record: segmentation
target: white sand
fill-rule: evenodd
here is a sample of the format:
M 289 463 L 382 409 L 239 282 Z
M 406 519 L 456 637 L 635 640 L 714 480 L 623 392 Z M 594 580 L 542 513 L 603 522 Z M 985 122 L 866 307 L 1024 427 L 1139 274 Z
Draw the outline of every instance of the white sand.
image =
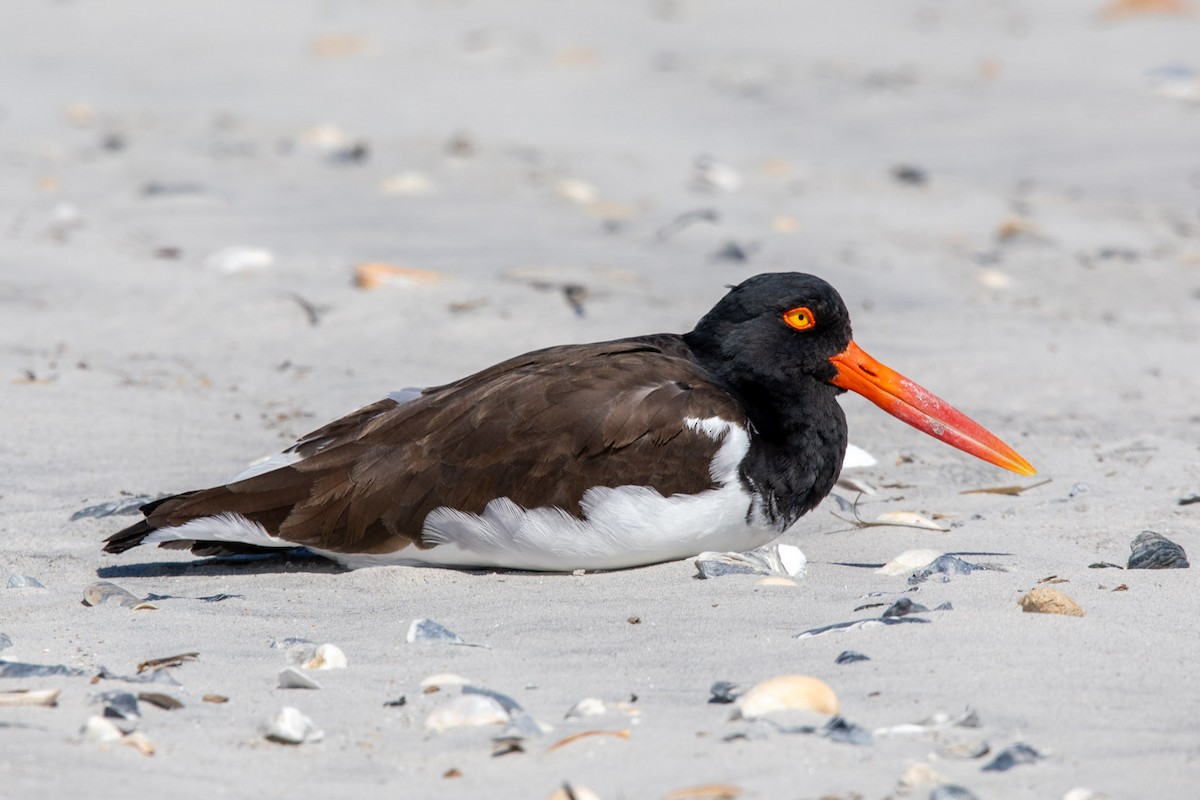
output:
M 198 650 L 200 660 L 171 670 L 181 687 L 69 678 L 0 679 L 0 690 L 62 687 L 58 708 L 0 709 L 0 796 L 233 796 L 546 797 L 565 779 L 610 798 L 654 798 L 690 784 L 731 783 L 751 797 L 887 797 L 903 772 L 938 748 L 932 735 L 880 738 L 866 748 L 783 733 L 729 743 L 728 707 L 706 704 L 710 683 L 796 672 L 821 677 L 837 691 L 845 717 L 871 730 L 974 707 L 994 753 L 1020 740 L 1047 757 L 1004 773 L 980 771 L 988 759 L 929 761 L 935 771 L 985 798 L 1058 798 L 1079 785 L 1112 797 L 1194 797 L 1200 759 L 1196 571 L 1088 570 L 1093 561 L 1125 562 L 1134 535 L 1154 528 L 1200 557 L 1200 505 L 1176 505 L 1200 486 L 1200 119 L 1196 16 L 1102 17 L 1100 2 L 653 3 L 175 3 L 21 2 L 0 28 L 0 576 L 33 575 L 46 589 L 0 589 L 0 628 L 14 643 L 0 658 L 130 674 L 145 659 Z M 186 556 L 153 549 L 103 557 L 101 539 L 133 518 L 67 521 L 76 509 L 131 493 L 180 491 L 217 482 L 318 424 L 403 386 L 447 380 L 536 346 L 690 327 L 731 282 L 776 268 L 818 272 L 844 292 L 863 348 L 947 398 L 1016 446 L 1052 482 L 1016 498 L 960 492 L 1021 481 L 913 432 L 857 398 L 846 400 L 852 439 L 880 459 L 858 475 L 883 488 L 861 512 L 917 511 L 959 524 L 948 534 L 893 528 L 848 530 L 830 500 L 787 535 L 812 562 L 798 587 L 759 587 L 751 577 L 696 581 L 690 562 L 580 577 L 389 568 L 345 573 L 319 563 L 191 567 Z M 879 563 L 916 546 L 996 554 L 970 558 L 1006 568 L 922 585 L 914 601 L 955 606 L 928 623 L 792 640 L 802 629 L 865 616 L 869 592 L 901 592 L 906 581 L 842 563 Z M 554 730 L 519 754 L 490 756 L 491 728 L 427 735 L 422 720 L 442 695 L 421 695 L 420 680 L 449 671 L 509 695 Z M 143 708 L 142 728 L 156 755 L 77 741 L 98 691 L 145 689 L 174 693 L 184 709 Z M 275 689 L 286 655 L 269 644 L 287 636 L 337 643 L 349 656 L 349 669 L 319 674 L 321 691 Z M 165 599 L 156 612 L 80 605 L 86 586 L 103 577 L 138 595 L 243 595 L 220 603 Z M 293 747 L 263 741 L 258 725 L 285 704 L 298 707 L 326 732 L 324 742 Z M 353 288 L 352 266 L 378 260 L 440 272 L 437 285 Z M 1049 575 L 1088 612 L 1084 618 L 1022 614 L 1016 599 Z M 370 145 L 363 164 L 331 164 L 301 137 L 326 123 Z M 633 695 L 641 714 L 563 723 L 564 712 L 587 695 L 618 702 Z M 205 259 L 230 245 L 270 249 L 273 266 L 225 275 Z M 505 277 L 521 267 L 592 290 L 580 319 L 558 293 Z M 416 617 L 431 617 L 486 649 L 404 643 Z M 691 166 L 703 154 L 730 166 L 742 179 L 735 191 L 697 192 Z M 415 172 L 432 185 L 426 194 L 386 194 L 382 181 Z M 629 740 L 598 736 L 545 752 L 559 738 L 585 728 L 631 729 Z M 655 232 L 696 208 L 720 213 L 660 241 Z M 758 245 L 748 264 L 713 259 L 727 241 Z M 901 185 L 889 173 L 899 163 L 928 170 L 926 186 Z M 597 205 L 564 200 L 561 179 L 586 182 Z M 461 134 L 474 153 L 448 159 L 446 142 Z M 292 295 L 326 309 L 314 327 Z M 865 652 L 871 661 L 835 666 L 843 649 Z

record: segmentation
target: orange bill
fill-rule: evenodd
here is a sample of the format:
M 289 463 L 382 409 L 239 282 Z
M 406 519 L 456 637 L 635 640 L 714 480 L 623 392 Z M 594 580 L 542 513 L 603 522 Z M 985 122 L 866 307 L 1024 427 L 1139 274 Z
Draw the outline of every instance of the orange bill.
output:
M 858 393 L 904 422 L 950 445 L 990 463 L 1022 475 L 1034 475 L 1037 471 L 1018 453 L 984 428 L 924 388 L 877 361 L 852 342 L 844 351 L 830 359 L 839 372 L 831 384 Z

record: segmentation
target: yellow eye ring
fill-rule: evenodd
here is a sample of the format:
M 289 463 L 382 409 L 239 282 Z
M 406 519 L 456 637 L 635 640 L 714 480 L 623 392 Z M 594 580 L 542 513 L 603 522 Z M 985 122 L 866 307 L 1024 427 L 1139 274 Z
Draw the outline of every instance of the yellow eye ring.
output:
M 787 325 L 798 331 L 803 331 L 814 327 L 816 323 L 815 316 L 809 308 L 805 307 L 797 307 L 784 313 L 782 318 Z

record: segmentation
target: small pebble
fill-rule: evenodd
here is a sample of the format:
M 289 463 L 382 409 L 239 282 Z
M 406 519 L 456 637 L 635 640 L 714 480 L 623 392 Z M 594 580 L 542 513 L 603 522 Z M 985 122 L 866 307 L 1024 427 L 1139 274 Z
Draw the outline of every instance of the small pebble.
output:
M 10 576 L 7 584 L 9 589 L 18 588 L 45 589 L 45 586 L 37 579 L 30 576 L 22 576 L 14 574 Z

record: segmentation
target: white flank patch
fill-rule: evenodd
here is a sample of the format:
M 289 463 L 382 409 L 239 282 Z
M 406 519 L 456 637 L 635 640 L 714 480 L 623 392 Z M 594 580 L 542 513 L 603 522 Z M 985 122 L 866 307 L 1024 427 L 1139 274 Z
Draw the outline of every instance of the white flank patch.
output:
M 557 508 L 523 509 L 505 497 L 491 501 L 479 516 L 444 507 L 433 510 L 424 522 L 424 541 L 435 546 L 424 550 L 413 547 L 383 555 L 355 555 L 316 551 L 351 567 L 405 563 L 559 571 L 579 569 L 615 569 L 686 558 L 706 550 L 748 550 L 768 543 L 781 533 L 766 524 L 758 506 L 738 481 L 737 468 L 749 447 L 749 437 L 742 427 L 721 418 L 687 419 L 687 426 L 722 443 L 709 466 L 716 488 L 695 494 L 667 497 L 645 486 L 597 487 L 586 491 L 581 503 L 585 517 L 582 521 Z

